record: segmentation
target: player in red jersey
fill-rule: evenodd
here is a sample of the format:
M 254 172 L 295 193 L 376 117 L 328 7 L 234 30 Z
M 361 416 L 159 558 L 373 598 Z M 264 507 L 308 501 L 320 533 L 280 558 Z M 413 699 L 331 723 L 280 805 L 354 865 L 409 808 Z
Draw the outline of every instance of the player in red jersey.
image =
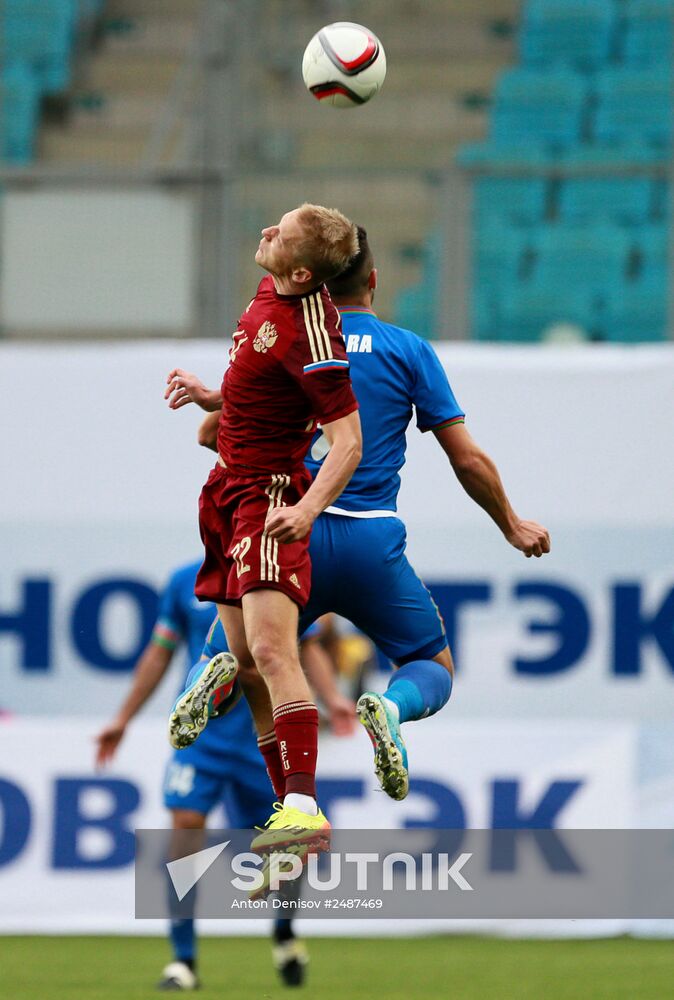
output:
M 300 665 L 297 646 L 298 610 L 307 603 L 310 587 L 309 535 L 315 518 L 340 495 L 361 460 L 360 423 L 337 313 L 323 282 L 343 270 L 358 248 L 356 227 L 336 210 L 305 204 L 263 231 L 255 261 L 268 272 L 234 332 L 229 364 L 220 391 L 210 391 L 194 376 L 178 368 L 169 374 L 166 395 L 172 409 L 193 401 L 210 412 L 222 408 L 218 431 L 218 463 L 211 473 L 200 498 L 200 527 L 206 555 L 197 579 L 196 595 L 201 599 L 216 602 L 231 652 L 238 659 L 240 680 L 254 716 L 258 738 L 280 805 L 253 847 L 258 849 L 311 840 L 330 826 L 315 802 L 318 715 Z M 303 462 L 318 420 L 332 447 L 313 484 Z

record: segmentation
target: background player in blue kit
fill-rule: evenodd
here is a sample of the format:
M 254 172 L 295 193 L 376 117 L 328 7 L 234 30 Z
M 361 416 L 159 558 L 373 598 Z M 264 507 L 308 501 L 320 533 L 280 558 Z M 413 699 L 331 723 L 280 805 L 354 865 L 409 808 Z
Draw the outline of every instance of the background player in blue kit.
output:
M 214 718 L 200 741 L 187 749 L 173 754 L 167 766 L 164 785 L 164 803 L 171 812 L 174 830 L 199 829 L 205 826 L 207 815 L 220 804 L 224 804 L 231 828 L 247 829 L 265 822 L 274 793 L 258 749 L 251 715 L 245 699 L 240 699 L 226 717 Z M 138 661 L 130 691 L 114 720 L 97 737 L 97 765 L 102 766 L 112 759 L 129 723 L 162 680 L 178 646 L 186 644 L 189 667 L 200 659 L 215 612 L 214 605 L 197 601 L 194 595 L 196 574 L 201 564 L 200 560 L 181 567 L 172 574 L 161 596 L 157 621 L 149 643 Z M 198 984 L 196 973 L 196 941 L 194 920 L 183 919 L 171 921 L 170 935 L 175 959 L 163 971 L 160 988 L 176 990 L 195 989 Z M 274 926 L 274 962 L 286 985 L 299 985 L 302 980 L 307 957 L 302 943 L 295 939 L 290 920 L 278 920 Z M 303 644 L 303 660 L 316 656 L 315 642 L 309 637 Z M 344 699 L 338 711 L 344 712 L 347 703 Z
M 405 460 L 407 427 L 415 414 L 419 431 L 433 431 L 463 488 L 493 519 L 508 542 L 527 556 L 539 557 L 550 550 L 549 532 L 536 522 L 521 520 L 512 509 L 494 463 L 477 445 L 464 426 L 464 413 L 457 402 L 440 361 L 430 345 L 416 334 L 379 320 L 372 308 L 378 278 L 365 229 L 358 227 L 359 250 L 345 271 L 327 285 L 341 316 L 352 381 L 360 407 L 363 442 L 362 461 L 340 498 L 315 521 L 311 537 L 312 584 L 309 603 L 300 617 L 300 631 L 329 610 L 343 616 L 365 633 L 397 667 L 384 696 L 368 691 L 358 701 L 358 716 L 370 735 L 375 753 L 375 771 L 382 788 L 395 800 L 406 797 L 409 785 L 406 752 L 399 725 L 435 714 L 448 700 L 452 689 L 453 665 L 442 620 L 430 595 L 405 556 L 406 530 L 396 513 L 401 469 Z M 315 476 L 330 447 L 321 432 L 317 433 L 305 462 Z M 209 652 L 224 648 L 224 633 L 215 627 Z M 213 438 L 203 429 L 201 442 L 213 445 Z M 210 416 L 205 427 L 214 426 Z

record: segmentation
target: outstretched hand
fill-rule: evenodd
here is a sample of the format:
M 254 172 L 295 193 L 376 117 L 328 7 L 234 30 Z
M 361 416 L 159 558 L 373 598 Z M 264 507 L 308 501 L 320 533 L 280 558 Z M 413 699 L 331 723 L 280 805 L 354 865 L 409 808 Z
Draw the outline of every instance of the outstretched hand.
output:
M 357 719 L 355 702 L 343 695 L 337 694 L 326 706 L 328 713 L 328 717 L 331 733 L 336 736 L 341 737 L 346 737 L 351 735 L 357 730 Z
M 112 760 L 124 735 L 125 727 L 122 723 L 113 722 L 102 730 L 94 739 L 97 745 L 95 762 L 97 768 L 102 768 Z
M 523 520 L 518 522 L 515 528 L 505 535 L 508 542 L 523 553 L 528 559 L 532 556 L 539 558 L 544 554 L 549 553 L 551 546 L 549 533 L 543 526 L 534 521 Z
M 189 403 L 194 402 L 203 409 L 208 410 L 213 409 L 212 404 L 213 393 L 192 373 L 187 372 L 180 368 L 176 368 L 170 372 L 166 379 L 168 387 L 165 392 L 164 397 L 168 402 L 170 408 L 175 410 Z

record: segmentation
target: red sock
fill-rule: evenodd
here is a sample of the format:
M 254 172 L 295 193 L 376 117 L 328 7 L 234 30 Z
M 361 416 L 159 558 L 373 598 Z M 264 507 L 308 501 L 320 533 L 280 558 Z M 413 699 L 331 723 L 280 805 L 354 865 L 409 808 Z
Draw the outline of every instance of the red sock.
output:
M 318 746 L 318 712 L 315 704 L 304 701 L 294 701 L 277 706 L 273 713 L 276 737 L 285 780 L 285 794 L 293 792 L 316 797 L 315 777 Z
M 278 801 L 282 801 L 285 793 L 285 777 L 274 729 L 258 737 L 257 744 L 260 751 L 264 758 L 268 774 Z

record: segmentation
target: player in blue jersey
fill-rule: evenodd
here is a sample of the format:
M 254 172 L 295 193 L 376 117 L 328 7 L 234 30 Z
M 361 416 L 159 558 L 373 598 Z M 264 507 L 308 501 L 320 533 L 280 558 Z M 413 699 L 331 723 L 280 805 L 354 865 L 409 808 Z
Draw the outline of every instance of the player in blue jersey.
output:
M 204 828 L 209 813 L 220 803 L 224 803 L 230 827 L 247 829 L 264 822 L 268 814 L 272 790 L 263 761 L 258 751 L 251 715 L 245 700 L 241 698 L 225 717 L 214 718 L 199 743 L 172 756 L 167 767 L 164 785 L 164 802 L 172 815 L 173 828 L 178 831 Z M 200 561 L 178 568 L 172 575 L 161 596 L 157 620 L 150 641 L 138 661 L 130 691 L 115 718 L 97 737 L 97 764 L 102 767 L 112 759 L 130 722 L 161 682 L 178 647 L 183 644 L 187 647 L 189 666 L 198 661 L 206 642 L 207 660 L 213 655 L 208 644 L 208 634 L 215 612 L 214 604 L 199 602 L 194 595 L 196 575 L 200 565 Z M 171 990 L 197 989 L 195 921 L 173 920 L 169 929 L 175 959 L 163 970 L 160 988 Z M 299 985 L 303 978 L 307 955 L 302 943 L 295 938 L 290 920 L 278 920 L 274 926 L 273 960 L 286 985 Z M 318 652 L 315 641 L 309 636 L 303 643 L 303 664 L 310 671 Z M 336 699 L 328 708 L 335 710 L 330 722 L 337 723 L 348 707 L 345 700 Z M 325 671 L 325 665 L 319 663 L 318 671 Z
M 359 251 L 344 272 L 327 284 L 340 313 L 354 390 L 359 401 L 363 438 L 363 459 L 343 493 L 314 523 L 311 539 L 312 584 L 309 602 L 300 617 L 301 629 L 329 610 L 348 619 L 374 641 L 397 668 L 384 695 L 367 691 L 358 701 L 358 714 L 372 741 L 375 754 L 375 771 L 382 788 L 395 800 L 408 795 L 407 755 L 400 731 L 400 724 L 432 715 L 446 704 L 452 689 L 453 665 L 442 621 L 431 597 L 405 556 L 406 530 L 396 511 L 400 470 L 405 460 L 407 428 L 414 415 L 420 432 L 432 431 L 466 493 L 492 517 L 507 541 L 525 555 L 539 557 L 550 550 L 549 534 L 539 523 L 519 519 L 509 503 L 496 466 L 465 429 L 465 415 L 456 400 L 442 365 L 429 343 L 413 333 L 379 320 L 372 308 L 378 278 L 365 230 L 359 227 Z M 313 440 L 306 463 L 315 476 L 330 447 L 320 431 Z M 206 417 L 201 442 L 213 446 L 212 417 Z M 209 651 L 224 648 L 224 631 L 216 626 Z M 251 664 L 239 664 L 243 684 Z

